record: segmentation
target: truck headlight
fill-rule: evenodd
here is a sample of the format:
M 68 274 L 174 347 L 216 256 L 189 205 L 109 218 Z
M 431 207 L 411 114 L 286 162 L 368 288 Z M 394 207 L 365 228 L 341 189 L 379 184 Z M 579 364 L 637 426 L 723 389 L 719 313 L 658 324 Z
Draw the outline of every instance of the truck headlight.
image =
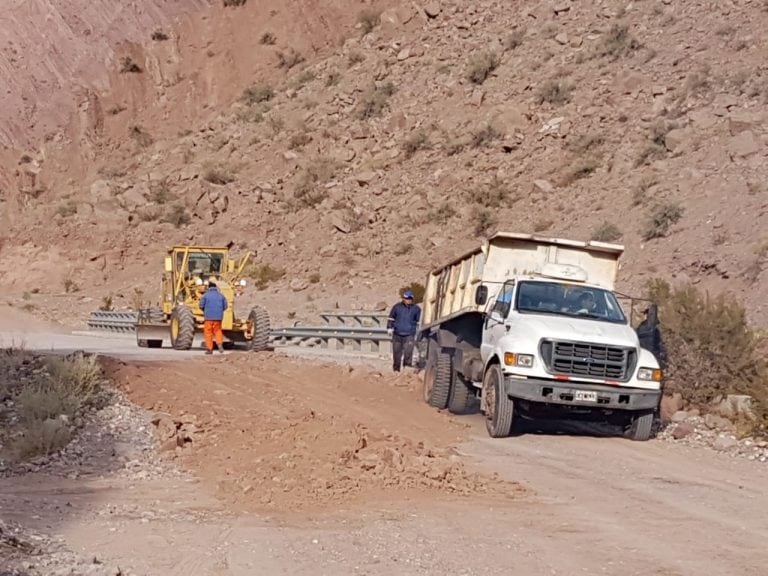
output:
M 640 380 L 660 382 L 662 379 L 662 372 L 660 369 L 648 368 L 640 368 L 638 372 L 638 379 Z
M 504 356 L 504 361 L 505 365 L 510 366 L 516 366 L 528 368 L 532 367 L 534 359 L 533 355 L 523 354 L 518 354 L 507 352 Z

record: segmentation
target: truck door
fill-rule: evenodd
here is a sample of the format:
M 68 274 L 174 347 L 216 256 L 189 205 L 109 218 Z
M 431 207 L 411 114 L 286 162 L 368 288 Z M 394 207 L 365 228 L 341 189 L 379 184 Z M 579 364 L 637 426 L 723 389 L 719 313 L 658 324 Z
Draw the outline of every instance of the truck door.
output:
M 484 324 L 483 337 L 481 347 L 481 356 L 485 363 L 494 352 L 498 340 L 506 333 L 505 322 L 508 316 L 512 306 L 515 285 L 514 281 L 508 281 L 503 285 L 501 290 L 494 301 L 490 304 L 490 308 L 486 315 Z

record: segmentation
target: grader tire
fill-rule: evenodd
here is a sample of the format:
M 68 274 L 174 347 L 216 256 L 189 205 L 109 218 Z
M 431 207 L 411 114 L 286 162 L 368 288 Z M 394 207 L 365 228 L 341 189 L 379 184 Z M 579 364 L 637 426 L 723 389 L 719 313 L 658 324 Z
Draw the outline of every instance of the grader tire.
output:
M 248 343 L 248 349 L 255 352 L 267 351 L 269 345 L 269 341 L 271 329 L 270 317 L 266 310 L 256 305 L 250 312 L 248 320 L 253 326 L 253 337 Z
M 183 305 L 179 305 L 172 311 L 171 318 L 171 341 L 172 347 L 176 350 L 190 350 L 193 344 L 195 332 L 195 319 L 192 310 L 188 307 Z

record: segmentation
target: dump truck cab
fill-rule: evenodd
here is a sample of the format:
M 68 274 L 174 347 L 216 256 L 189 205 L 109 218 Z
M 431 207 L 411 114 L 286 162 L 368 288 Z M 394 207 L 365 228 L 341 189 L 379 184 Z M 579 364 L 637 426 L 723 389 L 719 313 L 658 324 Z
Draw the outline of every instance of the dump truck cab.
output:
M 459 413 L 466 409 L 471 397 L 479 394 L 491 436 L 508 436 L 515 421 L 562 414 L 627 424 L 627 435 L 636 439 L 647 439 L 661 392 L 661 369 L 652 353 L 641 348 L 636 334 L 613 289 L 623 246 L 504 233 L 493 236 L 481 247 L 432 272 L 428 278 L 420 337 L 427 345 L 424 397 L 428 403 Z

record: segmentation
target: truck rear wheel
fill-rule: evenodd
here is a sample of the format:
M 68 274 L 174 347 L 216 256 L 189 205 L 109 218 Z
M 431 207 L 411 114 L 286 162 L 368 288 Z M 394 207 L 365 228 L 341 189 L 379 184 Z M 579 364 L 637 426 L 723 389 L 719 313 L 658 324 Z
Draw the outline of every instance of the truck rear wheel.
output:
M 247 320 L 252 325 L 253 335 L 251 339 L 248 343 L 248 347 L 251 351 L 260 352 L 268 349 L 271 329 L 270 317 L 267 311 L 261 307 L 255 306 L 251 311 Z
M 632 414 L 631 422 L 625 434 L 626 438 L 636 441 L 646 441 L 650 438 L 654 419 L 654 411 L 643 411 Z
M 463 414 L 468 411 L 474 397 L 473 387 L 458 374 L 454 374 L 453 381 L 451 388 L 448 406 L 449 411 L 454 414 Z
M 504 384 L 504 378 L 499 364 L 493 364 L 486 373 L 483 384 L 486 429 L 491 437 L 496 438 L 506 437 L 511 434 L 514 415 L 514 401 L 507 396 Z
M 174 308 L 171 315 L 171 327 L 170 325 L 172 347 L 177 350 L 187 350 L 191 349 L 193 344 L 195 331 L 195 320 L 194 315 L 191 309 L 184 305 L 179 305 Z
M 440 409 L 445 409 L 448 405 L 451 392 L 452 376 L 453 372 L 452 359 L 451 355 L 442 350 L 435 340 L 431 340 L 429 343 L 427 364 L 424 376 L 423 395 L 425 402 L 434 407 Z

